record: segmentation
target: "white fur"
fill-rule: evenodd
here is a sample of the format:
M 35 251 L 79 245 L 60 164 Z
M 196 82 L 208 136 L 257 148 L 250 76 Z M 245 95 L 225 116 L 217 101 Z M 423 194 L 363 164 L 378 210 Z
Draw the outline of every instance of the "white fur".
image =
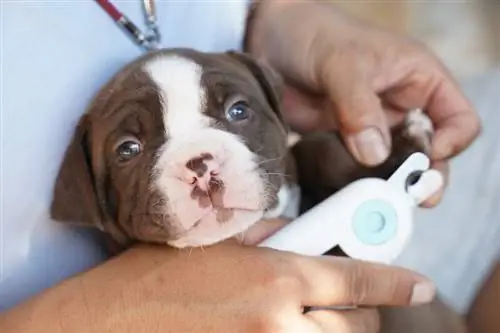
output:
M 289 195 L 287 196 L 287 200 L 286 205 L 284 209 L 279 216 L 293 220 L 299 216 L 300 210 L 301 194 L 301 190 L 298 184 L 290 184 L 289 187 Z
M 300 190 L 297 184 L 290 185 L 288 184 L 283 184 L 278 193 L 278 204 L 274 209 L 270 210 L 265 213 L 264 218 L 270 218 L 285 217 L 290 219 L 294 219 L 298 216 L 299 212 L 300 198 Z
M 205 109 L 205 98 L 206 94 L 204 89 L 201 85 L 201 80 L 202 70 L 201 66 L 190 60 L 176 56 L 163 57 L 159 57 L 146 64 L 145 69 L 158 87 L 162 98 L 162 102 L 164 109 L 164 125 L 167 136 L 171 138 L 181 138 L 207 127 L 211 120 L 201 112 Z
M 293 147 L 296 143 L 300 141 L 301 137 L 301 135 L 297 133 L 293 132 L 289 132 L 289 133 L 287 137 L 287 143 L 288 147 Z
M 285 185 L 282 185 L 278 192 L 278 202 L 276 207 L 270 210 L 265 213 L 264 218 L 276 218 L 280 216 L 284 211 L 286 207 L 288 202 L 290 201 L 291 191 L 287 184 L 283 184 Z
M 431 151 L 431 142 L 430 138 L 432 135 L 434 130 L 432 122 L 430 118 L 420 109 L 415 109 L 410 111 L 407 115 L 406 120 L 407 131 L 409 135 L 413 138 L 417 140 L 423 145 L 426 151 Z
M 417 109 L 409 111 L 406 121 L 408 126 L 409 133 L 416 136 L 420 135 L 423 133 L 429 134 L 433 132 L 433 125 L 431 119 L 420 109 Z
M 168 200 L 165 213 L 169 215 L 180 234 L 176 239 L 170 240 L 169 244 L 178 248 L 208 245 L 221 241 L 244 231 L 261 218 L 268 203 L 268 187 L 259 171 L 257 156 L 249 150 L 240 137 L 213 127 L 210 118 L 204 114 L 206 107 L 206 91 L 201 82 L 203 68 L 191 60 L 174 55 L 158 57 L 145 65 L 145 70 L 156 84 L 161 93 L 166 139 L 166 144 L 160 149 L 158 161 L 155 166 L 157 177 L 154 185 Z M 224 192 L 216 201 L 212 197 L 212 204 L 204 208 L 191 196 L 193 186 L 188 183 L 194 173 L 186 167 L 186 163 L 191 159 L 207 153 L 214 157 L 211 163 L 217 168 L 220 178 L 224 183 Z M 234 215 L 228 222 L 217 221 L 217 205 L 231 209 Z

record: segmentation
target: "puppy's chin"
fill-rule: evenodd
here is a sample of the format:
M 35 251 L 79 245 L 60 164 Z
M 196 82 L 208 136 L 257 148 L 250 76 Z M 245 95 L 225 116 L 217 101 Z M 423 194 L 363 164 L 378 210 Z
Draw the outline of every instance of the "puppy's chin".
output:
M 194 247 L 210 245 L 224 240 L 245 231 L 263 217 L 265 209 L 268 205 L 268 199 L 269 195 L 266 191 L 265 182 L 256 170 L 240 172 L 230 166 L 219 171 L 218 178 L 218 187 L 214 192 L 209 194 L 198 189 L 198 191 L 190 185 L 175 179 L 166 180 L 171 195 L 168 202 L 168 210 L 171 217 L 170 221 L 175 224 L 177 232 L 174 240 L 170 241 L 169 245 L 180 248 L 187 247 Z
M 218 212 L 215 210 L 212 211 L 200 220 L 189 230 L 175 239 L 167 242 L 169 245 L 178 248 L 196 247 L 212 245 L 230 238 L 239 234 L 243 233 L 263 217 L 263 211 L 256 211 L 233 209 L 231 211 L 232 217 L 230 221 L 223 223 L 219 223 L 217 216 Z
M 169 141 L 161 151 L 155 168 L 157 176 L 155 180 L 155 188 L 165 200 L 165 214 L 169 216 L 169 228 L 175 231 L 173 239 L 168 242 L 171 246 L 180 248 L 209 245 L 222 241 L 246 230 L 260 219 L 276 197 L 264 171 L 259 167 L 258 158 L 242 141 L 237 135 L 211 128 L 207 128 L 186 136 L 178 137 Z

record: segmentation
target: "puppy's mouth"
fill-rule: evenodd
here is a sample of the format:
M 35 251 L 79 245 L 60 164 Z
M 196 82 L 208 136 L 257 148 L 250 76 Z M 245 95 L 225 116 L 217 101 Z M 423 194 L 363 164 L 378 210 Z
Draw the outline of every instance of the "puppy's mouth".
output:
M 259 203 L 253 203 L 237 200 L 232 203 L 228 203 L 230 200 L 226 194 L 228 191 L 233 198 L 244 197 L 245 193 L 231 193 L 231 190 L 227 191 L 224 182 L 218 178 L 214 177 L 205 184 L 195 186 L 192 190 L 190 196 L 193 201 L 198 202 L 198 206 L 202 209 L 208 209 L 207 213 L 214 212 L 216 213 L 218 222 L 223 223 L 229 221 L 231 218 L 231 213 L 233 210 L 256 211 L 261 209 Z M 232 186 L 233 189 L 236 186 Z
M 179 248 L 207 246 L 212 245 L 230 238 L 234 236 L 245 232 L 253 225 L 263 217 L 263 210 L 231 209 L 225 208 L 223 215 L 228 214 L 232 217 L 224 223 L 218 222 L 221 212 L 215 208 L 199 219 L 188 229 L 178 234 L 167 243 L 170 245 Z
M 260 186 L 241 186 L 244 181 L 236 182 L 230 182 L 219 180 L 214 180 L 211 186 L 191 187 L 189 194 L 177 199 L 171 206 L 177 210 L 176 221 L 180 228 L 169 244 L 177 248 L 205 246 L 219 242 L 245 231 L 260 219 L 264 214 L 266 200 L 263 200 L 263 193 Z
M 175 232 L 168 244 L 179 248 L 211 245 L 232 237 L 246 230 L 262 218 L 271 201 L 270 194 L 275 192 L 264 169 L 258 164 L 256 155 L 245 146 L 239 138 L 227 132 L 209 128 L 193 135 L 195 136 L 186 141 L 171 141 L 161 154 L 155 167 L 158 173 L 155 183 L 156 188 L 166 201 L 165 213 L 169 216 L 170 224 L 169 228 Z

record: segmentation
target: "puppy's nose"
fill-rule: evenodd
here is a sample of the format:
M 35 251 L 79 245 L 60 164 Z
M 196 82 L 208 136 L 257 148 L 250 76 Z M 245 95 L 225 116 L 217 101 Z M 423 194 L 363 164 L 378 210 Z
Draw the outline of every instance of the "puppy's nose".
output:
M 193 185 L 197 185 L 199 187 L 204 190 L 208 190 L 208 186 L 210 182 L 214 178 L 218 176 L 219 170 L 219 166 L 212 155 L 209 153 L 204 153 L 196 157 L 192 158 L 185 164 L 186 170 L 186 181 Z

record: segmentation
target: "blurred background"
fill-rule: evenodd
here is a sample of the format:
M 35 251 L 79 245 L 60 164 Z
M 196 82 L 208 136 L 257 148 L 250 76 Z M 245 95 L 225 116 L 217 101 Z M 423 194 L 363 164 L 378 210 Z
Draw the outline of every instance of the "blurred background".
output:
M 326 0 L 335 2 L 338 6 L 355 15 L 391 30 L 408 34 L 421 40 L 434 50 L 437 54 L 459 79 L 479 75 L 492 68 L 500 67 L 500 0 Z

